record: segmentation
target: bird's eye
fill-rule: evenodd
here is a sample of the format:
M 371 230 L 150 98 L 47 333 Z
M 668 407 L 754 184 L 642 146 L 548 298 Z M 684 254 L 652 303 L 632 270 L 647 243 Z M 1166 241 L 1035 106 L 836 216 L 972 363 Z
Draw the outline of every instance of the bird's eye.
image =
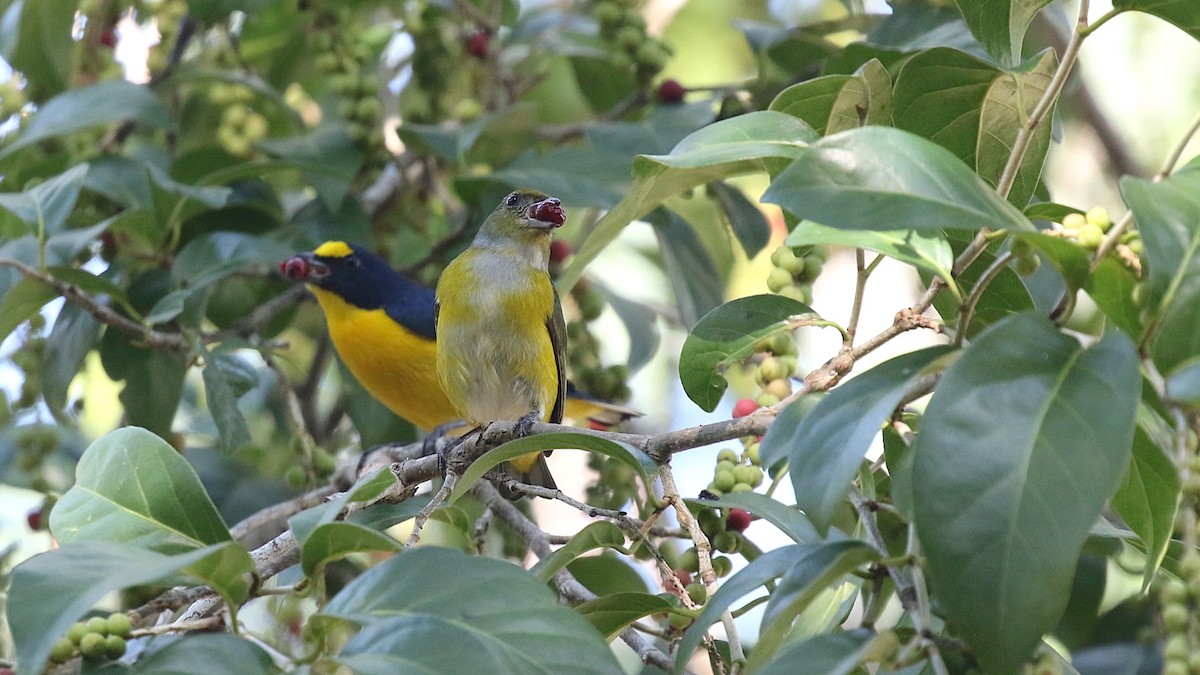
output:
M 508 207 L 514 207 L 518 205 L 519 201 L 519 196 L 517 192 L 512 193 L 506 198 L 505 203 Z
M 346 259 L 347 263 L 350 268 L 357 268 L 361 266 L 361 260 L 355 256 L 351 256 Z

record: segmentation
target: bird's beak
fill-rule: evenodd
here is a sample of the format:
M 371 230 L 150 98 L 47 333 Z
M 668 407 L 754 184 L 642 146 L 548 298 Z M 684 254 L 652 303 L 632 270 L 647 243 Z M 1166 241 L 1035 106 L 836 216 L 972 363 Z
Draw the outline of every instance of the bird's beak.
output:
M 548 231 L 564 224 L 566 217 L 560 201 L 556 198 L 547 198 L 528 207 L 527 214 L 532 227 Z
M 327 265 L 315 259 L 312 253 L 298 253 L 288 260 L 280 262 L 280 270 L 283 275 L 291 279 L 308 283 L 318 284 L 329 275 L 330 270 Z

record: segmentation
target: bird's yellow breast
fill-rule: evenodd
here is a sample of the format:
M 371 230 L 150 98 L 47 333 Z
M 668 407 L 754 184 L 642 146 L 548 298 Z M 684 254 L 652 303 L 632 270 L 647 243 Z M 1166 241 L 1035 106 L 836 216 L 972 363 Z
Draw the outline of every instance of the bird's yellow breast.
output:
M 411 332 L 389 317 L 383 309 L 367 310 L 349 304 L 335 294 L 310 286 L 325 314 L 331 339 L 341 359 L 369 393 L 399 416 L 426 430 L 457 419 L 458 415 L 439 384 L 436 369 L 436 342 Z

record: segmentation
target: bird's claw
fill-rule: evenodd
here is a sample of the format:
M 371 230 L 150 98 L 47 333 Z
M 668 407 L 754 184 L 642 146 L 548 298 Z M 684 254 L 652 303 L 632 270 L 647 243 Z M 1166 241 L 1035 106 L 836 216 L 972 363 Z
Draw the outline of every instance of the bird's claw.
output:
M 517 420 L 514 426 L 513 431 L 515 437 L 524 437 L 530 435 L 535 424 L 541 420 L 541 414 L 537 411 L 533 411 L 523 416 Z

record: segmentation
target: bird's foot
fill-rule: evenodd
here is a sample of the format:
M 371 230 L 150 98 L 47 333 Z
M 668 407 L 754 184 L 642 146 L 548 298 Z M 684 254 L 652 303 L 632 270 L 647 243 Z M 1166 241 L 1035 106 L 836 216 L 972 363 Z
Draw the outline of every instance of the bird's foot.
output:
M 520 438 L 530 435 L 535 424 L 541 421 L 541 414 L 537 411 L 533 411 L 523 416 L 517 420 L 513 428 L 514 437 Z
M 357 465 L 354 478 L 356 480 L 372 469 L 373 460 L 380 451 L 383 451 L 391 447 L 387 444 L 381 444 L 369 448 L 361 453 Z
M 426 437 L 421 441 L 421 457 L 431 456 L 439 453 L 439 447 L 440 442 L 449 432 L 466 425 L 466 422 L 462 420 L 455 420 L 434 427 Z
M 439 472 L 445 474 L 447 471 L 449 460 L 453 451 L 471 437 L 480 435 L 482 431 L 483 427 L 478 427 L 456 439 L 455 439 L 444 445 L 434 444 L 434 454 L 437 454 Z

